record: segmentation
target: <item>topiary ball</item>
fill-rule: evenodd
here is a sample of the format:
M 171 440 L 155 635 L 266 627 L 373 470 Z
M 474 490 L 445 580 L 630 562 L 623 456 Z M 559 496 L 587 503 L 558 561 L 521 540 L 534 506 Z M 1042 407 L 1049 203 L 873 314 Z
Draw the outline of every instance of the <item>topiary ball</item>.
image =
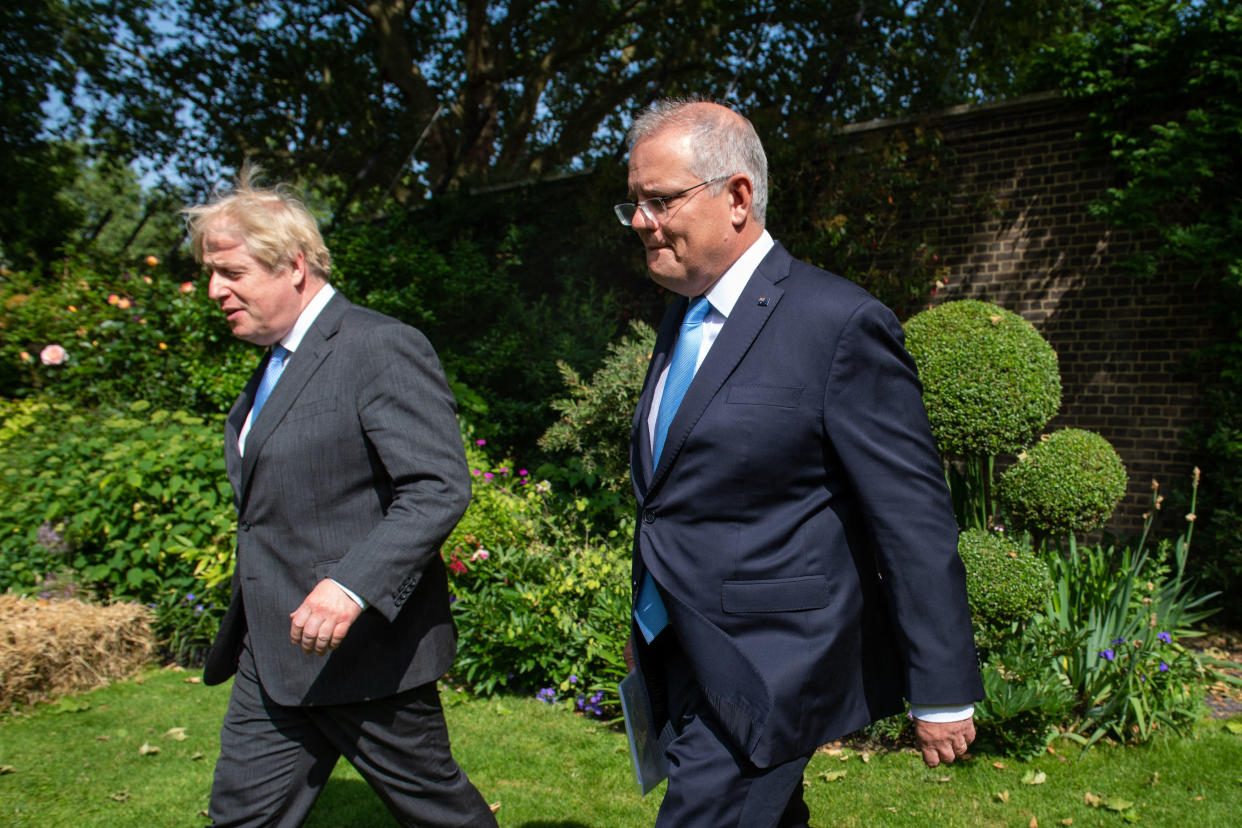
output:
M 976 528 L 963 531 L 959 538 L 958 551 L 966 570 L 968 599 L 972 614 L 977 626 L 997 628 L 1027 619 L 1042 607 L 1052 585 L 1047 565 L 1027 546 L 1012 540 L 999 533 Z
M 974 300 L 952 301 L 913 316 L 905 325 L 906 345 L 917 366 L 932 430 L 942 453 L 956 456 L 995 455 L 1017 451 L 1055 415 L 1061 403 L 1061 388 L 1056 353 L 1028 321 L 998 306 Z
M 999 494 L 1015 523 L 1034 532 L 1058 535 L 1090 531 L 1106 522 L 1125 493 L 1128 479 L 1124 465 L 1112 446 L 1100 435 L 1080 429 L 1062 429 L 1044 438 L 1019 457 L 1017 462 L 1001 476 Z

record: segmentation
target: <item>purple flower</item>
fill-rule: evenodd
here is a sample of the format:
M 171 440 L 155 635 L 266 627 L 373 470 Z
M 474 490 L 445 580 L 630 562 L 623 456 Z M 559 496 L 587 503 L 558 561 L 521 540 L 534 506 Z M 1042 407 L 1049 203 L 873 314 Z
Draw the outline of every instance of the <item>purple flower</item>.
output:
M 1162 660 L 1159 665 L 1159 672 L 1165 672 L 1169 670 L 1169 667 L 1167 663 Z
M 1110 648 L 1099 652 L 1098 655 L 1103 658 L 1111 662 L 1115 659 L 1115 654 L 1114 650 Z
M 578 677 L 575 675 L 571 674 L 569 678 L 569 683 L 572 684 L 576 684 L 578 681 Z
M 1126 643 L 1126 639 L 1122 638 L 1115 638 L 1111 643 L 1114 647 L 1118 645 L 1122 645 Z
M 550 704 L 555 703 L 556 699 L 556 694 L 554 688 L 550 687 L 547 687 L 537 691 L 536 698 L 543 702 Z
M 1166 631 L 1161 631 L 1157 636 L 1159 640 L 1165 643 L 1171 643 L 1171 637 L 1170 633 Z
M 185 600 L 188 603 L 193 602 L 196 596 L 192 593 L 187 593 Z

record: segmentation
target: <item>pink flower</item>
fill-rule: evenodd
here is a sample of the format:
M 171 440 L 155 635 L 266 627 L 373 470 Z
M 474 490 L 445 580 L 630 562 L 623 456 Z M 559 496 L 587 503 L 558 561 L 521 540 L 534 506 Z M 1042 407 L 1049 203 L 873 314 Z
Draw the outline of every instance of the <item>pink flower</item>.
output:
M 181 293 L 186 294 L 194 292 L 195 286 L 192 281 L 187 281 L 182 283 L 179 289 Z
M 64 348 L 58 344 L 51 344 L 43 348 L 40 354 L 40 358 L 43 365 L 59 365 L 64 363 L 67 359 L 68 355 Z
M 526 476 L 528 475 L 528 471 L 526 469 L 522 469 L 518 471 L 520 477 L 521 476 Z
M 490 472 L 488 472 L 484 474 L 484 479 L 489 480 L 493 479 L 494 475 Z
M 484 439 L 480 439 L 476 440 L 476 445 L 477 445 L 481 446 L 486 444 L 486 440 Z
M 449 565 L 449 569 L 456 574 L 461 574 L 467 571 L 466 565 L 461 560 L 454 558 Z
M 482 547 L 479 547 L 477 551 L 473 553 L 469 560 L 473 563 L 482 560 L 487 560 L 489 556 L 489 551 Z

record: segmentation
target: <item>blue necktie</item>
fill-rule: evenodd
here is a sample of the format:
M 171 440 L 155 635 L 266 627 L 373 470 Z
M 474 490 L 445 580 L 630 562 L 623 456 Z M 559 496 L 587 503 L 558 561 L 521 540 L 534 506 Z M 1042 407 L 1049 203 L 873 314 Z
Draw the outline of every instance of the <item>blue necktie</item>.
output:
M 251 416 L 252 427 L 282 373 L 290 351 L 280 344 L 272 346 L 270 357 L 263 376 L 256 391 Z
M 705 297 L 698 297 L 690 306 L 683 320 L 678 339 L 666 378 L 657 415 L 653 451 L 653 468 L 657 465 L 667 436 L 668 429 L 695 374 L 702 337 L 702 321 L 711 307 Z M 661 632 L 668 622 L 667 611 L 649 571 L 645 576 L 634 611 L 635 621 L 648 644 Z
M 702 321 L 711 307 L 705 297 L 699 297 L 690 306 L 682 323 L 677 344 L 667 373 L 657 416 L 653 449 L 653 469 L 658 463 L 669 427 L 695 374 L 702 337 Z

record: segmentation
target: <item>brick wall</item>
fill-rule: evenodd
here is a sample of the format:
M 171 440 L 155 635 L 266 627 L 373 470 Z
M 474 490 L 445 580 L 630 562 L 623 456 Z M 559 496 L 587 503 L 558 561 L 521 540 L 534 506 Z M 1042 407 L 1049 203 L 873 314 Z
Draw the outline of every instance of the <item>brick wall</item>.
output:
M 1153 477 L 1168 491 L 1170 484 L 1188 482 L 1195 460 L 1180 444 L 1184 427 L 1207 418 L 1193 379 L 1182 366 L 1187 355 L 1212 341 L 1202 294 L 1170 272 L 1153 281 L 1133 278 L 1122 265 L 1127 256 L 1144 247 L 1145 239 L 1107 225 L 1089 214 L 1087 205 L 1108 187 L 1109 173 L 1101 160 L 1089 158 L 1076 134 L 1085 124 L 1086 110 L 1053 94 L 1042 94 L 997 104 L 955 108 L 921 121 L 940 130 L 954 155 L 955 203 L 963 207 L 989 195 L 994 205 L 982 221 L 968 209 L 954 209 L 931 220 L 935 246 L 950 275 L 948 287 L 939 291 L 936 302 L 968 297 L 993 302 L 1022 315 L 1037 327 L 1059 355 L 1063 392 L 1062 410 L 1046 430 L 1072 426 L 1098 432 L 1112 443 L 1127 466 L 1131 487 L 1108 527 L 1119 532 L 1137 532 L 1149 503 Z M 860 138 L 910 122 L 877 121 L 845 128 Z M 1160 522 L 1168 532 L 1181 529 L 1181 516 L 1169 514 Z

